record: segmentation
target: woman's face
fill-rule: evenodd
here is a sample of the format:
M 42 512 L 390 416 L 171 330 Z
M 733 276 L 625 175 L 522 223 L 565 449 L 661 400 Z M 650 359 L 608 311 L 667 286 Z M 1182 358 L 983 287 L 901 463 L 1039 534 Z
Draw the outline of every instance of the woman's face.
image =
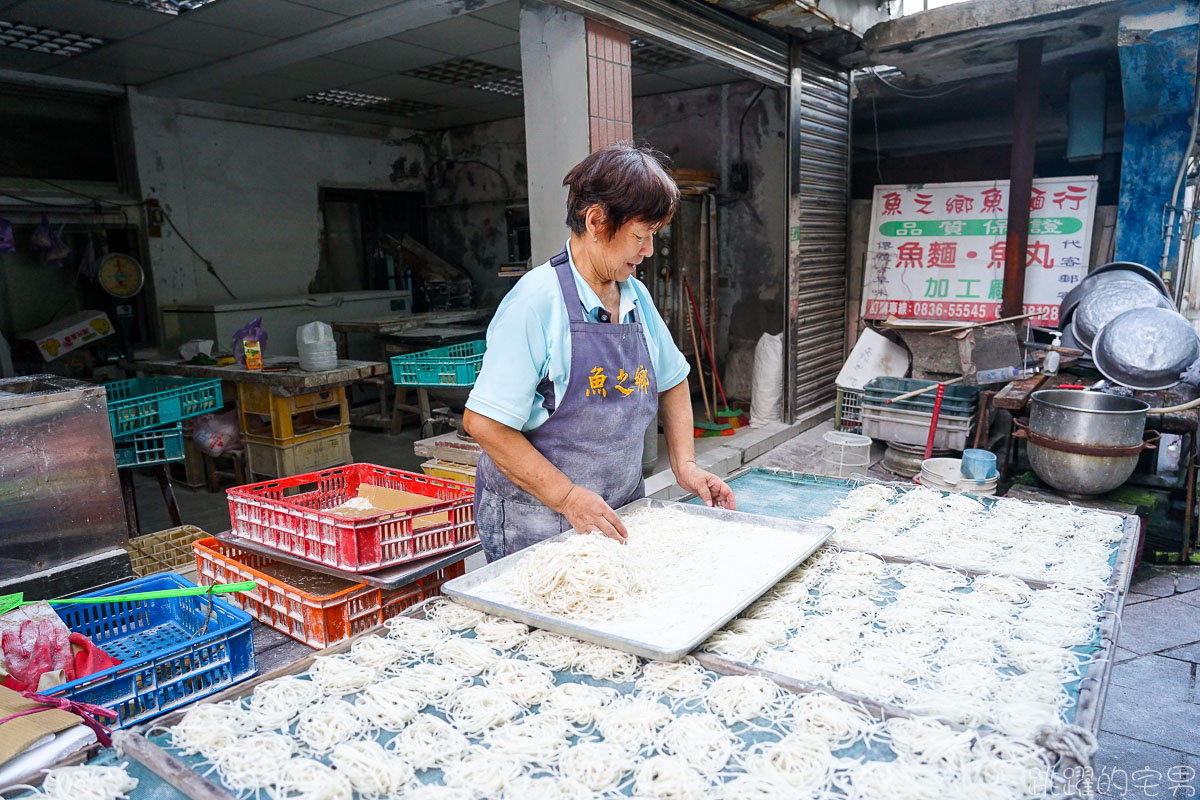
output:
M 638 266 L 644 258 L 651 256 L 654 252 L 653 236 L 659 226 L 640 220 L 632 220 L 619 227 L 609 242 L 605 242 L 604 237 L 600 237 L 600 244 L 604 251 L 604 261 L 610 270 L 612 279 L 621 282 L 636 274 Z

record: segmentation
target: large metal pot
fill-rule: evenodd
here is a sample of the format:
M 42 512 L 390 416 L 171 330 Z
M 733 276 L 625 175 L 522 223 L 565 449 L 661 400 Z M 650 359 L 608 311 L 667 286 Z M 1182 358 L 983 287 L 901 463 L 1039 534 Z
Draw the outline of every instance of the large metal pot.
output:
M 1092 392 L 1056 389 L 1035 392 L 1032 396 L 1032 405 L 1028 425 L 1020 424 L 1013 435 L 1026 440 L 1029 463 L 1040 479 L 1061 492 L 1079 496 L 1093 496 L 1112 490 L 1123 484 L 1132 473 L 1143 450 L 1154 447 L 1157 432 L 1150 441 L 1143 441 L 1148 404 L 1139 400 Z

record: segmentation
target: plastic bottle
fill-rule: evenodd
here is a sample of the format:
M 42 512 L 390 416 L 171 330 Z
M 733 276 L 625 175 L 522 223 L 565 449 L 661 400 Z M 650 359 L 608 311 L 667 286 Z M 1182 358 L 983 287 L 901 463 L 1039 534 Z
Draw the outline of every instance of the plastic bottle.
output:
M 1043 362 L 1043 372 L 1052 375 L 1056 374 L 1060 364 L 1061 354 L 1055 350 L 1048 350 Z M 1052 347 L 1057 347 L 1061 346 L 1061 336 L 1056 334 L 1052 343 Z
M 297 327 L 296 332 L 296 340 L 299 363 L 301 369 L 314 372 L 332 370 L 337 366 L 337 348 L 332 329 L 327 323 L 316 321 Z
M 1003 367 L 994 369 L 977 371 L 975 374 L 975 380 L 976 384 L 988 384 L 1009 381 L 1022 377 L 1022 373 L 1020 369 L 1016 367 Z

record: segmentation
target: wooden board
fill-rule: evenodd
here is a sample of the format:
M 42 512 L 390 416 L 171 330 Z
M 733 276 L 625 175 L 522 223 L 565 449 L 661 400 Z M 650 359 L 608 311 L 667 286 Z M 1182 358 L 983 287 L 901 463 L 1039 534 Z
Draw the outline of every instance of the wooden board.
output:
M 387 372 L 387 365 L 381 362 L 339 360 L 335 369 L 310 373 L 300 369 L 296 357 L 268 356 L 264 361 L 266 366 L 288 366 L 288 372 L 264 372 L 260 370 L 247 370 L 238 364 L 223 367 L 194 365 L 176 360 L 157 360 L 122 362 L 122 367 L 144 373 L 198 379 L 218 379 L 240 383 L 266 384 L 272 393 L 281 396 L 293 396 L 350 384 Z

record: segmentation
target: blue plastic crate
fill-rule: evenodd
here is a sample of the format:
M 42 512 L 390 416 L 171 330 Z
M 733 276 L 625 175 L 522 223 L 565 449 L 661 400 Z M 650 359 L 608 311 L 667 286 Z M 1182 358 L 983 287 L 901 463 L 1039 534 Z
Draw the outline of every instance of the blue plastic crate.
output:
M 172 426 L 143 432 L 116 441 L 115 453 L 117 468 L 127 468 L 182 460 L 184 456 L 184 434 L 181 422 Z
M 486 347 L 486 340 L 478 340 L 420 352 L 394 356 L 391 361 L 394 385 L 415 386 L 473 386 L 481 368 Z
M 64 694 L 74 701 L 96 704 L 117 711 L 120 720 L 112 727 L 129 727 L 216 692 L 256 674 L 250 615 L 223 600 L 212 598 L 211 615 L 208 595 L 163 599 L 54 606 L 59 616 L 73 632 L 78 632 L 124 663 L 57 687 L 50 694 Z M 190 587 L 196 585 L 173 573 L 161 573 L 82 596 L 102 596 Z
M 161 377 L 143 377 L 103 384 L 107 396 L 112 434 L 115 439 L 209 412 L 220 411 L 224 405 L 220 379 L 197 381 L 188 379 Z

